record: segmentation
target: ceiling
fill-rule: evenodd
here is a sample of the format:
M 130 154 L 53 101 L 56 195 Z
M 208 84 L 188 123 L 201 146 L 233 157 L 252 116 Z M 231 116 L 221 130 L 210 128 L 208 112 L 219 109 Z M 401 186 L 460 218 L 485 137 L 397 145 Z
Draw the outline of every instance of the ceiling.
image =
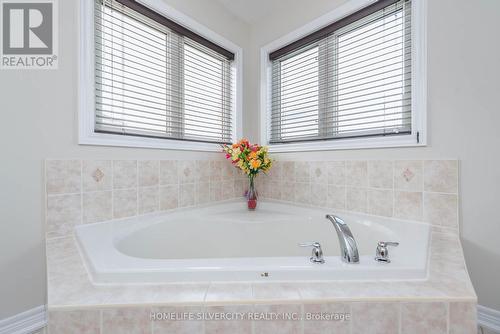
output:
M 216 0 L 226 8 L 234 15 L 243 21 L 249 24 L 254 24 L 258 22 L 268 16 L 279 11 L 283 6 L 287 4 L 287 1 L 279 0 Z

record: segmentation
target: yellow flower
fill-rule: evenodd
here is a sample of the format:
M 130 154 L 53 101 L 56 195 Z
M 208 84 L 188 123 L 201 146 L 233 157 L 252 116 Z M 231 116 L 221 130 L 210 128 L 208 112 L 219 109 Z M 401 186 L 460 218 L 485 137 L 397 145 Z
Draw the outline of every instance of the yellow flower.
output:
M 250 163 L 252 168 L 252 169 L 256 170 L 257 169 L 261 166 L 261 161 L 257 159 L 253 159 L 253 161 L 252 159 Z

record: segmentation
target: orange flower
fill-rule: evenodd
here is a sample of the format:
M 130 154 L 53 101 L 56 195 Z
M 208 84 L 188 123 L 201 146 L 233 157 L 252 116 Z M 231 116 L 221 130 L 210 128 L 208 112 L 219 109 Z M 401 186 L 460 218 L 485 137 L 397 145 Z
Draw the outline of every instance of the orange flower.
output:
M 260 167 L 261 163 L 261 161 L 257 159 L 254 159 L 250 161 L 251 166 L 254 170 Z
M 249 158 L 252 159 L 256 159 L 257 157 L 257 152 L 253 151 L 249 154 Z

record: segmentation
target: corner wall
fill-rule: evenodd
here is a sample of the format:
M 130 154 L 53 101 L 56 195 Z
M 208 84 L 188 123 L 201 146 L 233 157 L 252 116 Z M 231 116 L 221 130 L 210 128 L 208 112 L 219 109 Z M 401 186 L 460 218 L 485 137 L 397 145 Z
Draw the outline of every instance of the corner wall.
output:
M 497 41 L 496 32 L 500 31 L 500 2 L 489 0 L 472 1 L 464 0 L 427 0 L 428 4 L 428 134 L 429 146 L 422 148 L 404 148 L 277 154 L 278 159 L 298 161 L 340 160 L 415 159 L 459 159 L 460 181 L 460 219 L 461 237 L 469 271 L 481 304 L 500 311 L 500 244 L 497 239 L 500 234 L 500 217 L 496 209 L 500 198 L 500 174 L 498 167 L 500 163 L 500 132 L 497 128 L 500 121 L 498 106 L 500 67 L 500 45 Z M 258 140 L 259 72 L 259 53 L 261 47 L 333 9 L 345 1 L 295 1 L 288 3 L 285 12 L 276 17 L 268 17 L 252 27 L 252 77 L 244 83 L 251 87 L 251 95 L 247 99 L 246 110 L 253 113 L 246 125 L 248 135 L 254 140 Z
M 199 160 L 215 158 L 218 154 L 161 150 L 81 146 L 77 144 L 79 12 L 80 2 L 89 0 L 62 0 L 58 2 L 60 19 L 59 36 L 59 69 L 52 71 L 41 70 L 37 71 L 0 71 L 0 150 L 2 154 L 0 169 L 0 320 L 46 303 L 44 232 L 45 206 L 43 179 L 43 159 L 104 159 Z M 242 47 L 246 56 L 249 34 L 249 27 L 237 19 L 216 2 L 201 0 L 163 0 L 173 7 Z

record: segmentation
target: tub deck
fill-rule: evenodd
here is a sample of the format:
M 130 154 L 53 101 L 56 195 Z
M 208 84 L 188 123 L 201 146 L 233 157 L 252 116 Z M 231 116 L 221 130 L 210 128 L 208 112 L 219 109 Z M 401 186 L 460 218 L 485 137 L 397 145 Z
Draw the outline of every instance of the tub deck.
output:
M 122 285 L 96 285 L 92 284 L 73 236 L 47 240 L 47 259 L 49 323 L 56 327 L 59 323 L 84 317 L 87 323 L 94 322 L 96 326 L 111 328 L 119 333 L 126 318 L 126 323 L 144 327 L 144 333 L 163 333 L 155 329 L 172 323 L 151 322 L 151 312 L 168 310 L 173 311 L 236 312 L 296 312 L 303 314 L 309 310 L 343 311 L 350 314 L 351 318 L 342 333 L 357 333 L 356 328 L 362 328 L 382 326 L 380 330 L 394 327 L 398 333 L 408 327 L 421 328 L 420 316 L 432 319 L 434 326 L 443 326 L 445 333 L 475 333 L 477 299 L 466 268 L 460 240 L 456 231 L 432 226 L 427 280 L 386 281 L 382 280 L 355 281 L 289 282 L 235 282 L 181 283 Z M 176 328 L 184 326 L 191 328 L 190 333 L 263 333 L 262 328 L 272 328 L 273 324 L 245 320 L 228 323 L 211 321 L 175 323 Z M 321 326 L 321 322 L 311 322 L 302 319 L 286 323 L 288 332 L 307 333 L 310 326 Z M 343 328 L 344 323 L 335 323 L 336 328 Z

